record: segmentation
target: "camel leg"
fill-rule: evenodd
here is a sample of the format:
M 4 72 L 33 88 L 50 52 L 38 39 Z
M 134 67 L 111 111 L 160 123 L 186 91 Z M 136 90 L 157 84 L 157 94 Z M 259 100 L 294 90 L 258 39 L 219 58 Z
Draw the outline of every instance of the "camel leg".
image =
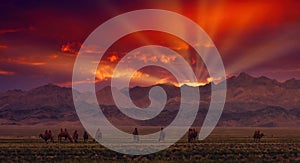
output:
M 65 138 L 69 140 L 69 142 L 73 143 L 73 141 L 70 135 L 66 135 L 66 137 Z
M 48 144 L 47 138 L 44 138 L 45 143 Z

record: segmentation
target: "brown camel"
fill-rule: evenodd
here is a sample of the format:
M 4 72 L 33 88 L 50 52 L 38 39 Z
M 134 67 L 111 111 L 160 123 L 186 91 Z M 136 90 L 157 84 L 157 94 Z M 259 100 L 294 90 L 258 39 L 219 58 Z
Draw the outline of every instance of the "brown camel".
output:
M 189 129 L 188 134 L 188 142 L 192 142 L 197 140 L 198 134 L 198 132 L 194 129 Z
M 259 142 L 262 137 L 265 136 L 262 132 L 261 134 L 259 130 L 258 130 L 254 132 L 253 138 L 255 142 Z
M 54 138 L 50 129 L 48 133 L 47 129 L 44 134 L 41 133 L 40 135 L 39 133 L 39 137 L 43 139 L 47 144 L 48 142 L 49 139 L 50 141 L 50 142 L 54 143 Z
M 64 137 L 66 141 L 68 139 L 72 144 L 73 142 L 72 137 L 71 137 L 66 128 L 65 128 L 64 132 L 61 128 L 59 135 L 58 133 L 58 141 L 61 142 L 61 139 Z

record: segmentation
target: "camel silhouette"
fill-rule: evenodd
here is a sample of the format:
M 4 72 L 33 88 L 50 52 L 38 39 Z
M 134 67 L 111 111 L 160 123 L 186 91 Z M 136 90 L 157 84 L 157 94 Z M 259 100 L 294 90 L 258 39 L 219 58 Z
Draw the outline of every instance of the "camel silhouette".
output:
M 49 139 L 50 141 L 50 142 L 54 143 L 54 138 L 50 129 L 48 133 L 47 129 L 44 134 L 41 133 L 40 135 L 39 133 L 39 137 L 43 139 L 47 144 L 48 142 Z
M 192 142 L 197 140 L 198 134 L 198 132 L 194 129 L 189 129 L 188 134 L 188 142 Z
M 254 132 L 253 138 L 255 142 L 259 142 L 262 137 L 265 136 L 264 134 L 259 131 L 261 130 L 258 130 Z
M 68 138 L 69 142 L 73 143 L 72 137 L 71 137 L 66 128 L 65 128 L 64 132 L 62 128 L 61 127 L 60 133 L 58 135 L 58 142 L 61 142 L 62 138 L 64 137 L 66 141 Z

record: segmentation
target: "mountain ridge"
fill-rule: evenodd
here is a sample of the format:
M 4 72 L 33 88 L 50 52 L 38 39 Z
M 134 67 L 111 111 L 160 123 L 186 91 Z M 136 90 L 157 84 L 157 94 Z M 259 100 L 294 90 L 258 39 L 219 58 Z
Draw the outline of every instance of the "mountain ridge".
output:
M 242 72 L 241 74 L 227 79 L 227 96 L 224 110 L 218 125 L 221 126 L 241 127 L 258 126 L 280 127 L 291 126 L 300 126 L 300 80 L 295 79 L 291 79 L 284 82 L 280 82 L 263 76 L 257 78 Z M 39 124 L 50 125 L 61 124 L 69 122 L 79 124 L 78 118 L 73 104 L 72 89 L 67 87 L 62 87 L 52 84 L 49 84 L 26 91 L 20 90 L 10 90 L 0 94 L 0 124 L 5 125 L 35 125 Z M 151 88 L 155 86 L 160 86 L 165 90 L 168 97 L 166 109 L 161 113 L 166 117 L 164 120 L 171 121 L 180 105 L 180 88 L 169 84 L 160 84 L 147 87 L 136 87 L 130 88 L 127 96 L 125 90 L 120 90 L 114 89 L 122 100 L 127 100 L 132 99 L 134 104 L 143 108 L 149 106 L 150 102 L 148 95 Z M 122 125 L 122 121 L 126 121 L 126 117 L 119 113 L 108 109 L 116 107 L 110 91 L 109 86 L 97 91 L 97 96 L 99 104 L 104 109 L 110 111 L 108 118 L 113 119 L 118 125 Z M 200 91 L 200 107 L 195 124 L 201 125 L 207 111 L 209 105 L 211 92 L 210 93 L 211 84 L 198 87 Z M 147 126 L 147 123 L 137 122 L 132 122 L 132 124 L 140 123 Z M 278 113 L 278 116 L 271 113 Z M 160 118 L 156 121 L 162 121 Z M 117 115 L 120 117 L 113 117 Z

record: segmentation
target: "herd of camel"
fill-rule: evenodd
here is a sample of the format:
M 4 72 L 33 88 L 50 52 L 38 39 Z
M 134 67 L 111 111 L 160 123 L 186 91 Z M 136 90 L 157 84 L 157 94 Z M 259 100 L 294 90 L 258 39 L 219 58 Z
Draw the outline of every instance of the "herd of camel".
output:
M 71 137 L 66 128 L 63 131 L 62 127 L 58 135 L 58 142 L 61 142 L 63 137 L 65 141 L 67 140 L 72 143 L 74 142 L 77 143 L 79 138 L 79 135 L 76 129 Z M 54 136 L 51 131 L 52 130 L 46 130 L 44 134 L 40 134 L 39 137 L 43 139 L 47 144 L 49 141 L 54 143 Z M 198 131 L 197 133 L 196 129 L 189 129 L 188 132 L 188 142 L 196 142 L 198 137 Z M 253 136 L 254 142 L 259 142 L 260 140 L 264 135 L 263 133 L 262 133 L 258 130 L 256 130 Z M 138 133 L 137 128 L 135 128 L 133 133 L 135 142 L 136 141 L 138 141 Z M 98 129 L 95 136 L 96 139 L 99 140 L 102 138 L 102 135 L 99 129 Z M 83 138 L 84 142 L 87 142 L 89 137 L 87 132 L 85 131 L 84 130 Z M 161 128 L 161 134 L 159 140 L 159 141 L 163 141 L 163 140 L 165 136 L 165 132 L 164 134 Z
M 79 138 L 79 134 L 78 134 L 77 130 L 75 130 L 72 136 L 69 134 L 66 128 L 63 131 L 62 127 L 58 135 L 58 142 L 61 142 L 63 137 L 64 139 L 65 140 L 69 140 L 69 142 L 73 143 L 73 142 L 77 143 Z M 39 137 L 43 139 L 46 143 L 48 143 L 48 139 L 49 141 L 54 143 L 54 136 L 51 131 L 52 130 L 46 130 L 44 134 L 39 134 Z M 83 138 L 84 142 L 87 142 L 88 141 L 88 137 L 89 137 L 87 132 L 85 131 L 84 130 Z

